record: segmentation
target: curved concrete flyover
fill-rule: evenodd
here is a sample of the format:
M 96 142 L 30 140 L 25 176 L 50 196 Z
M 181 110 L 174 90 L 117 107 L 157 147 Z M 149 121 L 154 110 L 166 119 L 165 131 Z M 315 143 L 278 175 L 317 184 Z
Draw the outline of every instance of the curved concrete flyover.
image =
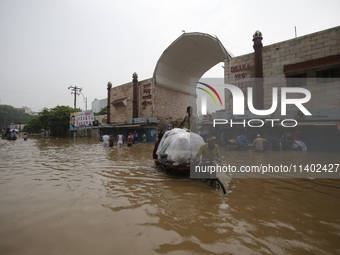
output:
M 178 91 L 190 94 L 195 96 L 196 83 L 204 74 L 206 72 L 217 64 L 231 58 L 231 54 L 226 50 L 218 38 L 204 33 L 195 32 L 193 33 L 184 33 L 178 38 L 163 52 L 156 65 L 153 76 L 156 85 L 161 86 Z

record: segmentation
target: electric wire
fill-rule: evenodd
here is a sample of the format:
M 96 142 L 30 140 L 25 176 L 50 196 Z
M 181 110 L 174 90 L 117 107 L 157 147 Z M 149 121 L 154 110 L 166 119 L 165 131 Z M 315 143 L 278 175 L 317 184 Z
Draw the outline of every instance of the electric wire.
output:
M 67 88 L 66 90 L 65 90 L 54 98 L 54 99 L 49 100 L 44 103 L 37 105 L 39 106 L 32 107 L 32 109 L 49 108 L 47 107 L 53 105 L 51 104 L 56 104 L 57 102 L 60 103 L 65 101 L 71 98 L 69 97 L 65 98 L 65 97 L 69 92 Z M 58 101 L 61 100 L 63 101 Z

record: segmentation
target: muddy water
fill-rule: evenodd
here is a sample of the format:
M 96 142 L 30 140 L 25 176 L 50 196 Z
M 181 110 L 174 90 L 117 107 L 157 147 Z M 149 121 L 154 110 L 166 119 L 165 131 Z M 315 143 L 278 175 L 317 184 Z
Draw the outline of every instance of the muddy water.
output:
M 340 179 L 252 179 L 246 178 L 238 179 L 222 178 L 230 193 L 228 197 L 202 182 L 168 175 L 160 171 L 155 167 L 151 158 L 152 144 L 138 144 L 130 148 L 115 148 L 104 147 L 96 141 L 76 139 L 36 139 L 32 138 L 25 142 L 21 139 L 13 141 L 0 140 L 0 254 L 169 254 L 340 254 Z M 275 162 L 290 163 L 293 157 L 300 157 L 292 152 L 268 153 L 255 157 L 269 157 Z M 331 160 L 335 163 L 339 163 L 338 154 L 306 152 L 310 159 Z M 246 152 L 235 152 L 229 151 L 225 160 L 236 163 L 254 156 Z

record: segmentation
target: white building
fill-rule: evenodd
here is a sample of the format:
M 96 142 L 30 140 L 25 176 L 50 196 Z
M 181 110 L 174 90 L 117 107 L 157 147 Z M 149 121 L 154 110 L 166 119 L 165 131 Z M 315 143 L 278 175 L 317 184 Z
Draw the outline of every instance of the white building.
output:
M 92 100 L 91 106 L 92 106 L 93 113 L 95 113 L 99 112 L 102 108 L 107 107 L 107 98 L 98 100 L 100 99 L 95 98 L 93 102 Z
M 38 115 L 38 113 L 31 110 L 32 109 L 25 106 L 24 106 L 20 108 L 21 113 L 27 113 L 25 114 L 36 115 L 34 116 Z

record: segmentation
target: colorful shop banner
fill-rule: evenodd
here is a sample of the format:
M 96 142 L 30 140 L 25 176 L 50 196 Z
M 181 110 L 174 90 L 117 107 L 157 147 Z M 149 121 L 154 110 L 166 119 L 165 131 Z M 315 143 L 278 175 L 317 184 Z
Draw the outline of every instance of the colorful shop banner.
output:
M 93 112 L 92 110 L 88 110 L 86 111 L 70 113 L 70 130 L 76 130 L 90 128 L 93 126 L 94 117 Z

